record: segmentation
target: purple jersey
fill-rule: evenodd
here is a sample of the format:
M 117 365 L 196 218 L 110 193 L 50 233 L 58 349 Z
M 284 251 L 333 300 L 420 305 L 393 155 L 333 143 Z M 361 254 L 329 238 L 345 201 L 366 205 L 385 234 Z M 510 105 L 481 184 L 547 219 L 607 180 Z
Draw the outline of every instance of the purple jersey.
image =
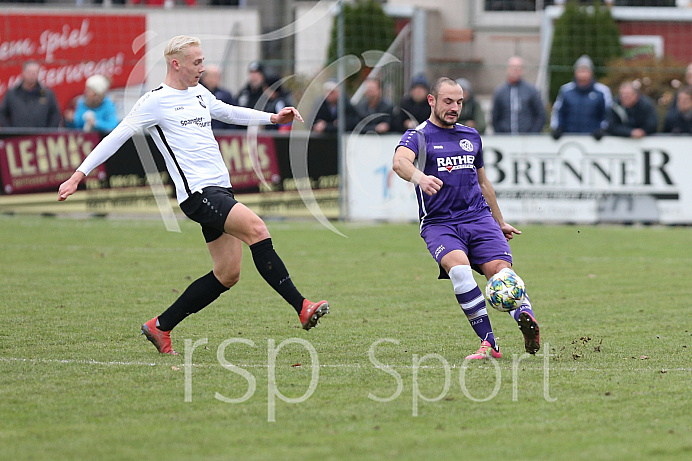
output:
M 474 129 L 457 123 L 453 128 L 440 128 L 428 120 L 419 125 L 416 129 L 406 131 L 399 144 L 412 150 L 416 155 L 416 159 L 420 162 L 425 152 L 425 165 L 418 166 L 426 175 L 435 176 L 442 180 L 443 186 L 436 194 L 429 196 L 421 191 L 416 185 L 416 193 L 418 201 L 421 230 L 428 224 L 439 223 L 465 223 L 490 214 L 490 209 L 482 194 L 477 175 L 477 168 L 483 167 L 482 144 L 479 133 Z M 424 139 L 425 145 L 424 151 L 420 148 Z

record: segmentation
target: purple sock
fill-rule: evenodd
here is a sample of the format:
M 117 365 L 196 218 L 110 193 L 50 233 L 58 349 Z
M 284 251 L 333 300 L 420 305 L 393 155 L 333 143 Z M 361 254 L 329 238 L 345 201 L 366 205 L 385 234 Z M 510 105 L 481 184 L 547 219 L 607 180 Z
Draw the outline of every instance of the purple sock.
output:
M 457 300 L 475 332 L 482 341 L 488 341 L 496 352 L 498 349 L 486 308 L 485 304 L 485 300 L 478 286 L 476 286 L 471 291 L 464 293 L 456 294 Z
M 509 312 L 518 323 L 519 319 L 519 315 L 523 312 L 528 312 L 531 316 L 535 318 L 530 300 L 528 295 L 526 292 L 522 305 L 518 308 Z

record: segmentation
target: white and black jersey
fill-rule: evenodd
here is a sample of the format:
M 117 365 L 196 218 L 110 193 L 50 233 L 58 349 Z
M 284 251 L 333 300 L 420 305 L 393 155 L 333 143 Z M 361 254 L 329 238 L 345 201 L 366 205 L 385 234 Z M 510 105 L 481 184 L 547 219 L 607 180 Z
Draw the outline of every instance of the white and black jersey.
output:
M 191 194 L 209 186 L 231 187 L 228 169 L 222 157 L 211 127 L 211 118 L 238 125 L 271 125 L 270 113 L 229 105 L 217 99 L 201 84 L 181 91 L 164 84 L 141 97 L 130 112 L 116 128 L 100 142 L 77 170 L 86 175 L 116 152 L 133 134 L 141 130 L 147 130 L 163 156 L 169 173 L 175 185 L 178 202 L 182 202 Z

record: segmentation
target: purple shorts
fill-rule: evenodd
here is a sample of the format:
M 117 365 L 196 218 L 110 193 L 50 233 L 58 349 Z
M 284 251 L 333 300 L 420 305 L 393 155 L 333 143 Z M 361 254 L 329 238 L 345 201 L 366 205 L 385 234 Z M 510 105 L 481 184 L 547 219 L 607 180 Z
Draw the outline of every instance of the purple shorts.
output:
M 499 226 L 493 217 L 489 215 L 467 223 L 455 224 L 427 224 L 421 233 L 421 237 L 425 240 L 428 250 L 439 265 L 442 258 L 452 250 L 461 250 L 467 255 L 472 267 L 481 274 L 480 265 L 493 260 L 504 260 L 512 264 L 512 257 L 509 245 Z M 439 278 L 448 278 L 446 272 L 441 268 Z

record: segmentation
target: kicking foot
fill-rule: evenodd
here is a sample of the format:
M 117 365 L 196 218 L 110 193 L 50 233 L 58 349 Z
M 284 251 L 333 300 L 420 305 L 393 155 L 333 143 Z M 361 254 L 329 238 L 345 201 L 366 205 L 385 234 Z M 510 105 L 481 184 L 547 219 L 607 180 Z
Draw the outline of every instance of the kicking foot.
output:
M 299 316 L 303 329 L 308 330 L 317 325 L 319 319 L 323 316 L 329 313 L 329 306 L 327 301 L 312 302 L 307 299 L 304 299 L 302 309 Z
M 535 354 L 540 350 L 540 329 L 534 317 L 530 314 L 526 312 L 522 312 L 519 316 L 518 325 L 524 337 L 526 353 Z

